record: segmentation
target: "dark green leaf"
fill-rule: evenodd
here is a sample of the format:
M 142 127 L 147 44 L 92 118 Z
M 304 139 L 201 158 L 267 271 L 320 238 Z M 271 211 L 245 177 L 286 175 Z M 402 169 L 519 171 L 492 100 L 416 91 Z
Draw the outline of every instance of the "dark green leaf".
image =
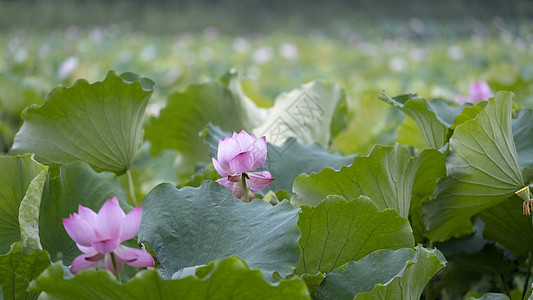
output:
M 209 262 L 236 254 L 243 258 L 254 269 L 259 269 L 270 276 L 276 270 L 283 277 L 293 272 L 299 259 L 298 241 L 300 234 L 297 224 L 298 212 L 286 200 L 274 207 L 260 199 L 245 203 L 234 197 L 230 190 L 214 182 L 204 181 L 199 188 L 185 187 L 179 190 L 169 184 L 162 184 L 153 189 L 143 200 L 143 216 L 139 236 L 140 240 L 146 242 L 153 250 L 165 271 L 166 277 L 170 276 L 182 268 L 208 264 Z
M 522 215 L 522 201 L 519 197 L 515 196 L 507 200 L 478 214 L 478 216 L 482 218 L 485 223 L 485 227 L 483 234 L 485 237 L 495 241 L 509 249 L 516 257 L 522 257 L 527 255 L 527 253 L 533 249 L 533 229 L 531 225 L 531 218 Z
M 395 249 L 414 246 L 414 240 L 408 220 L 399 216 L 397 211 L 388 209 L 381 211 L 371 200 L 364 196 L 348 201 L 339 196 L 328 196 L 322 203 L 315 208 L 308 206 L 303 206 L 298 222 L 302 235 L 299 243 L 302 250 L 302 254 L 295 273 L 300 274 L 306 273 L 311 274 L 331 272 L 345 263 L 358 260 L 375 250 L 382 249 Z
M 137 149 L 142 141 L 142 128 L 145 109 L 153 90 L 153 83 L 147 79 L 132 77 L 131 73 L 121 77 L 111 70 L 103 81 L 90 84 L 84 80 L 79 80 L 70 88 L 61 87 L 56 88 L 50 93 L 42 106 L 30 106 L 23 114 L 24 122 L 22 127 L 15 137 L 12 153 L 35 153 L 38 160 L 46 164 L 62 164 L 77 160 L 85 161 L 98 171 L 112 171 L 119 175 L 131 167 Z
M 72 279 L 64 279 L 64 272 L 61 264 L 54 264 L 47 269 L 31 284 L 30 291 L 43 291 L 60 299 L 118 299 L 128 300 L 133 299 L 238 299 L 309 299 L 307 288 L 301 279 L 284 280 L 272 285 L 264 280 L 260 271 L 256 270 L 250 270 L 246 262 L 236 256 L 213 262 L 207 266 L 197 269 L 196 275 L 174 280 L 164 280 L 157 270 L 145 271 L 140 272 L 126 284 L 119 284 L 110 272 L 89 270 L 81 272 Z

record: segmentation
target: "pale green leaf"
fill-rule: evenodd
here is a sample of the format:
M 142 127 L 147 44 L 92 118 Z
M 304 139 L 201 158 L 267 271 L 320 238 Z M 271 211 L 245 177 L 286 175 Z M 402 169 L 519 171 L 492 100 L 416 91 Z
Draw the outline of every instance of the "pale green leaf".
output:
M 21 226 L 25 226 L 24 230 L 30 229 L 19 222 L 21 218 L 25 219 L 28 217 L 26 209 L 23 209 L 22 216 L 20 216 L 21 209 L 20 206 L 25 196 L 28 204 L 40 202 L 40 195 L 35 194 L 39 188 L 40 179 L 34 180 L 40 174 L 48 169 L 48 167 L 41 165 L 33 159 L 33 155 L 28 155 L 9 157 L 0 157 L 0 253 L 5 253 L 10 250 L 10 245 L 15 242 L 21 240 Z M 31 191 L 27 190 L 31 185 Z
M 306 144 L 318 143 L 324 148 L 328 147 L 331 140 L 331 126 L 334 122 L 334 132 L 339 130 L 340 124 L 336 124 L 333 120 L 334 115 L 338 116 L 343 114 L 338 108 L 346 105 L 346 96 L 344 92 L 338 85 L 330 83 L 318 81 L 312 81 L 293 90 L 288 93 L 284 93 L 278 96 L 273 107 L 268 111 L 268 115 L 261 126 L 254 128 L 253 132 L 257 136 L 266 136 L 268 142 L 272 144 L 282 146 L 289 137 L 293 137 L 301 143 Z

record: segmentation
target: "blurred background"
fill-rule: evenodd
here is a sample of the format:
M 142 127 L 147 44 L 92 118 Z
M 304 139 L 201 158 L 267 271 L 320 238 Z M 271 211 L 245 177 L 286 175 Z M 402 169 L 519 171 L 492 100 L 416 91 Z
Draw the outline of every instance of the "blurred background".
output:
M 349 108 L 353 115 L 348 126 L 350 135 L 339 134 L 332 147 L 344 153 L 368 152 L 374 143 L 387 143 L 381 137 L 387 130 L 387 111 L 392 108 L 376 98 L 384 89 L 390 96 L 413 91 L 428 99 L 439 98 L 451 101 L 467 94 L 469 85 L 476 81 L 487 81 L 493 92 L 511 89 L 520 105 L 533 107 L 533 1 L 520 0 L 506 1 L 487 0 L 339 1 L 289 1 L 229 0 L 173 1 L 33 0 L 0 0 L 0 145 L 5 153 L 21 123 L 20 112 L 29 104 L 41 104 L 49 91 L 59 84 L 70 86 L 80 78 L 91 82 L 103 80 L 108 70 L 133 72 L 152 79 L 159 87 L 152 100 L 156 108 L 164 105 L 166 95 L 173 90 L 183 90 L 188 84 L 221 78 L 232 67 L 243 77 L 243 89 L 260 106 L 269 107 L 278 95 L 311 80 L 320 79 L 337 83 L 346 91 L 350 99 Z M 353 138 L 354 128 L 360 128 L 357 145 L 347 140 Z

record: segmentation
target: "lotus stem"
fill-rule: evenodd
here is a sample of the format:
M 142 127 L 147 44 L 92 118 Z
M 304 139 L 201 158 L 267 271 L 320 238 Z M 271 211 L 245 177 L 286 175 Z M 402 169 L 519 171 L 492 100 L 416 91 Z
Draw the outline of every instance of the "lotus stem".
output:
M 110 253 L 110 254 L 114 270 L 115 275 L 119 283 L 121 282 L 120 272 L 119 271 L 117 261 L 115 256 L 113 252 Z
M 135 194 L 134 183 L 133 185 L 133 180 L 130 169 L 129 168 L 126 172 L 126 173 L 128 180 L 129 192 L 131 201 L 133 205 L 133 206 L 137 207 L 138 205 Z
M 247 203 L 250 201 L 248 192 L 248 188 L 246 182 L 246 178 L 247 176 L 245 172 L 241 177 L 242 182 L 243 186 L 243 193 L 244 193 L 243 197 L 243 201 Z

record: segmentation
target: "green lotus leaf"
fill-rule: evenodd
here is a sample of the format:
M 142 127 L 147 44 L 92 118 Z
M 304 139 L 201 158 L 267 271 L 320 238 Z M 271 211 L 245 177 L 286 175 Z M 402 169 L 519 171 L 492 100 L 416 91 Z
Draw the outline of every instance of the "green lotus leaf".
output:
M 162 184 L 155 187 L 143 200 L 143 215 L 138 235 L 140 240 L 146 243 L 154 252 L 165 272 L 165 276 L 169 277 L 180 269 L 208 264 L 212 261 L 230 256 L 234 254 L 241 257 L 254 269 L 259 269 L 269 278 L 275 270 L 284 277 L 293 272 L 299 257 L 298 241 L 300 232 L 297 226 L 298 210 L 293 208 L 288 201 L 284 201 L 274 207 L 260 199 L 245 203 L 234 197 L 231 191 L 215 182 L 204 181 L 199 188 L 185 187 L 179 190 L 169 184 Z
M 41 200 L 41 194 L 48 169 L 49 168 L 40 164 L 33 159 L 33 155 L 28 155 L 8 157 L 0 157 L 0 253 L 5 253 L 9 250 L 12 243 L 22 240 L 21 235 L 21 229 L 26 237 L 37 237 L 31 232 L 34 227 L 34 218 L 38 218 L 38 214 L 33 215 Z M 21 203 L 25 204 L 21 208 Z
M 71 88 L 57 87 L 48 95 L 44 104 L 40 106 L 32 105 L 23 112 L 24 123 L 15 137 L 12 153 L 18 154 L 27 153 L 35 153 L 37 160 L 45 164 L 63 164 L 77 160 L 85 161 L 98 171 L 111 171 L 117 174 L 121 174 L 130 168 L 133 162 L 136 152 L 142 141 L 142 128 L 145 110 L 153 90 L 153 82 L 147 79 L 138 77 L 130 73 L 119 75 L 110 70 L 105 80 L 91 84 L 84 80 L 78 80 Z
M 303 206 L 298 222 L 302 235 L 299 242 L 302 253 L 295 274 L 315 274 L 319 272 L 326 273 L 334 270 L 348 262 L 358 260 L 375 250 L 382 249 L 397 249 L 405 247 L 414 247 L 413 235 L 407 219 L 399 216 L 397 211 L 389 209 L 382 211 L 369 199 L 365 196 L 349 201 L 339 196 L 329 196 L 315 208 L 308 206 Z
M 316 206 L 329 195 L 339 195 L 349 200 L 355 199 L 362 195 L 366 195 L 376 203 L 379 209 L 393 208 L 397 210 L 402 217 L 407 217 L 410 209 L 412 192 L 417 180 L 436 181 L 436 178 L 427 178 L 426 170 L 442 164 L 444 155 L 435 149 L 426 149 L 417 157 L 413 158 L 405 148 L 398 144 L 394 147 L 375 146 L 371 153 L 366 157 L 355 157 L 351 166 L 342 168 L 338 171 L 328 168 L 311 175 L 302 174 L 294 180 L 293 190 L 295 194 L 290 201 L 295 205 L 306 205 Z
M 415 299 L 419 299 L 425 286 L 438 270 L 446 265 L 446 261 L 441 253 L 435 249 L 429 250 L 417 245 L 416 249 L 404 248 L 397 250 L 380 250 L 372 252 L 357 262 L 350 262 L 328 274 L 316 292 L 315 299 Z
M 503 201 L 514 195 L 514 193 L 523 187 L 523 181 L 511 129 L 512 93 L 506 92 L 499 92 L 495 98 L 491 98 L 485 109 L 478 114 L 476 118 L 457 126 L 450 141 L 450 153 L 446 160 L 447 177 L 438 183 L 435 193 L 435 199 L 424 205 L 424 220 L 430 232 L 428 237 L 435 241 L 443 241 L 458 234 L 457 228 L 468 222 L 470 217 Z
M 283 280 L 272 285 L 265 281 L 260 271 L 250 269 L 245 261 L 236 256 L 233 256 L 222 260 L 214 261 L 210 265 L 198 268 L 195 275 L 179 279 L 169 280 L 163 279 L 157 270 L 141 271 L 127 283 L 120 284 L 110 272 L 90 270 L 80 272 L 73 278 L 64 278 L 64 269 L 60 263 L 56 263 L 45 270 L 30 286 L 30 290 L 35 292 L 42 291 L 54 297 L 61 299 L 122 299 L 126 300 L 135 299 L 143 300 L 148 299 L 249 299 L 310 299 L 306 286 L 301 279 Z

